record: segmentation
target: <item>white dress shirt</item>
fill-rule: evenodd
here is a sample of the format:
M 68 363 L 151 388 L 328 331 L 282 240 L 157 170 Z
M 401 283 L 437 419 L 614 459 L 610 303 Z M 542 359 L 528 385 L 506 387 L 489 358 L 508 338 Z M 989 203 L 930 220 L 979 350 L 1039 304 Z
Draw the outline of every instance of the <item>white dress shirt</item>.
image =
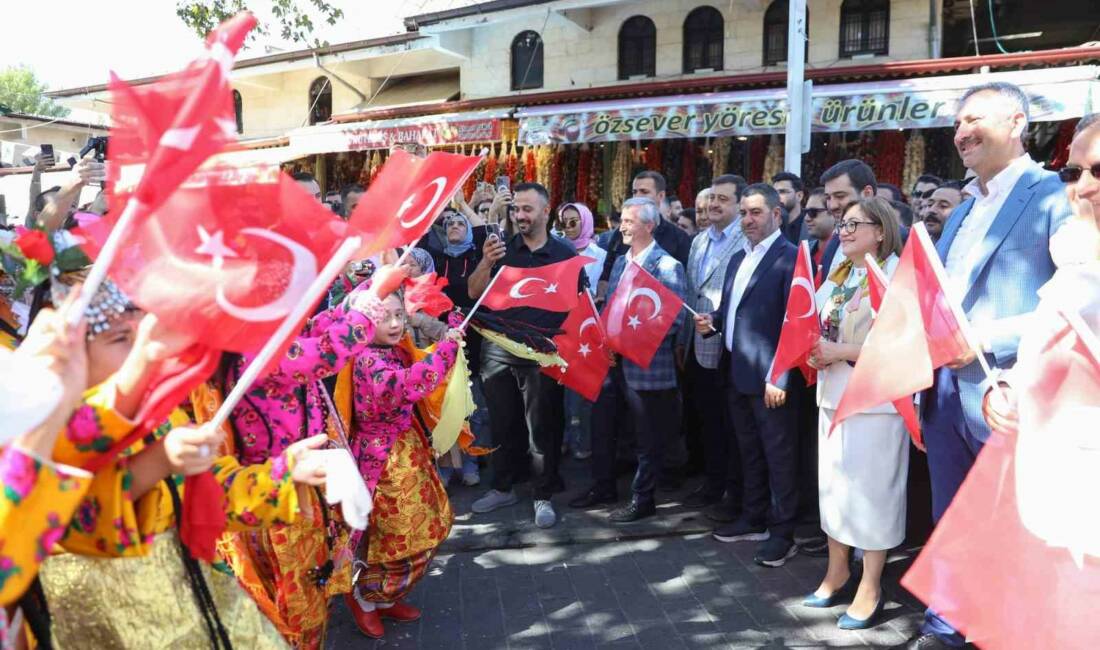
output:
M 1025 171 L 1036 164 L 1029 155 L 1025 154 L 1014 160 L 986 184 L 987 191 L 983 191 L 977 178 L 970 182 L 964 190 L 976 199 L 960 226 L 948 252 L 945 265 L 949 286 L 954 298 L 961 303 L 967 292 L 970 273 L 978 261 L 981 250 L 980 244 L 1015 186 Z
M 734 326 L 737 309 L 752 276 L 762 259 L 773 244 L 781 236 L 782 232 L 778 229 L 771 235 L 755 246 L 748 242 L 745 243 L 746 256 L 738 268 L 731 289 L 730 302 L 725 324 L 725 343 L 727 350 L 732 351 Z

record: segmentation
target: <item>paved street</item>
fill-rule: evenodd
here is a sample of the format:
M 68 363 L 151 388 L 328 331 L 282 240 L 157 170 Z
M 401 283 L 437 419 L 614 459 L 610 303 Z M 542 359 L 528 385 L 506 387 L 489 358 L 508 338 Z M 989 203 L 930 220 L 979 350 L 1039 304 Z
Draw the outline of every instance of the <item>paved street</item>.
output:
M 359 634 L 342 602 L 335 602 L 328 647 L 501 650 L 605 648 L 780 648 L 883 647 L 902 641 L 916 629 L 923 607 L 896 585 L 910 559 L 906 552 L 891 556 L 887 570 L 889 600 L 883 623 L 867 632 L 841 632 L 834 624 L 846 607 L 818 611 L 799 606 L 801 598 L 816 587 L 824 571 L 824 560 L 797 555 L 782 568 L 768 569 L 752 564 L 754 543 L 721 544 L 709 537 L 710 521 L 679 506 L 679 501 L 696 483 L 691 481 L 677 492 L 661 493 L 660 517 L 633 524 L 613 526 L 605 521 L 607 510 L 575 511 L 563 506 L 575 490 L 587 485 L 587 464 L 568 459 L 564 473 L 571 491 L 554 498 L 561 518 L 557 527 L 545 532 L 534 527 L 529 491 L 520 486 L 521 503 L 487 515 L 472 516 L 469 505 L 485 488 L 451 487 L 458 520 L 429 575 L 417 586 L 409 600 L 425 612 L 420 622 L 408 624 L 387 623 L 387 638 L 376 643 Z

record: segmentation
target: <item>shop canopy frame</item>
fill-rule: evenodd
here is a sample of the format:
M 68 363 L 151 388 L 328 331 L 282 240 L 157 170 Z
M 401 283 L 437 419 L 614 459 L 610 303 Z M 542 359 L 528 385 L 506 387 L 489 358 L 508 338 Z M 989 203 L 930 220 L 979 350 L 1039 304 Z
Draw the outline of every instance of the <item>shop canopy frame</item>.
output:
M 429 147 L 453 146 L 501 141 L 502 135 L 502 120 L 511 116 L 514 107 L 471 112 L 437 114 L 406 118 L 357 122 L 333 122 L 296 129 L 288 132 L 289 148 L 298 156 L 356 151 L 384 150 L 397 143 L 416 143 Z

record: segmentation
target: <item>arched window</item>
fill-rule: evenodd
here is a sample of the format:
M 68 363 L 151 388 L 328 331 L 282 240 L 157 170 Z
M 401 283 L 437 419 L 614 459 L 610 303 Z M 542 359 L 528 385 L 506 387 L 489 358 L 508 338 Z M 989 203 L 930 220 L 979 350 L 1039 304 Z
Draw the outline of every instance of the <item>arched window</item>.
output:
M 763 62 L 764 66 L 775 65 L 786 62 L 788 51 L 788 36 L 789 0 L 773 0 L 766 11 L 764 19 L 764 41 Z M 808 37 L 809 22 L 807 5 L 807 14 L 804 23 Z M 808 42 L 805 51 L 806 60 L 808 61 Z
M 232 95 L 237 133 L 239 134 L 243 133 L 243 102 L 241 94 L 238 90 L 233 90 Z
M 620 29 L 618 37 L 618 57 L 619 79 L 623 80 L 638 76 L 655 77 L 655 56 L 656 26 L 650 18 L 638 15 L 630 18 L 623 23 Z
M 882 55 L 888 54 L 889 34 L 889 0 L 844 0 L 841 6 L 839 41 L 839 57 L 845 58 L 863 54 Z
M 543 43 L 539 34 L 535 31 L 527 30 L 517 35 L 513 40 L 511 47 L 511 90 L 522 90 L 543 87 Z
M 685 74 L 701 70 L 722 70 L 724 54 L 724 20 L 722 14 L 715 8 L 708 6 L 701 6 L 690 12 L 685 20 L 683 28 L 683 69 Z
M 311 83 L 309 91 L 309 122 L 311 125 L 328 121 L 331 117 L 332 113 L 332 89 L 330 81 L 326 77 L 322 76 L 317 78 Z

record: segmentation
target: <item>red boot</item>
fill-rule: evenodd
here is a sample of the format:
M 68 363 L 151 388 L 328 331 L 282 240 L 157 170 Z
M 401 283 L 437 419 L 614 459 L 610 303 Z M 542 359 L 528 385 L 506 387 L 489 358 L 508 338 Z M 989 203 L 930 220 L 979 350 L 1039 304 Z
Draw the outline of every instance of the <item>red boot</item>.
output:
M 345 601 L 359 630 L 366 636 L 376 639 L 382 639 L 384 635 L 384 628 L 378 609 L 368 612 L 363 610 L 352 594 L 345 594 Z
M 398 601 L 388 608 L 380 608 L 375 611 L 383 618 L 393 619 L 400 622 L 410 622 L 418 620 L 421 616 L 421 610 L 413 606 L 402 601 Z

